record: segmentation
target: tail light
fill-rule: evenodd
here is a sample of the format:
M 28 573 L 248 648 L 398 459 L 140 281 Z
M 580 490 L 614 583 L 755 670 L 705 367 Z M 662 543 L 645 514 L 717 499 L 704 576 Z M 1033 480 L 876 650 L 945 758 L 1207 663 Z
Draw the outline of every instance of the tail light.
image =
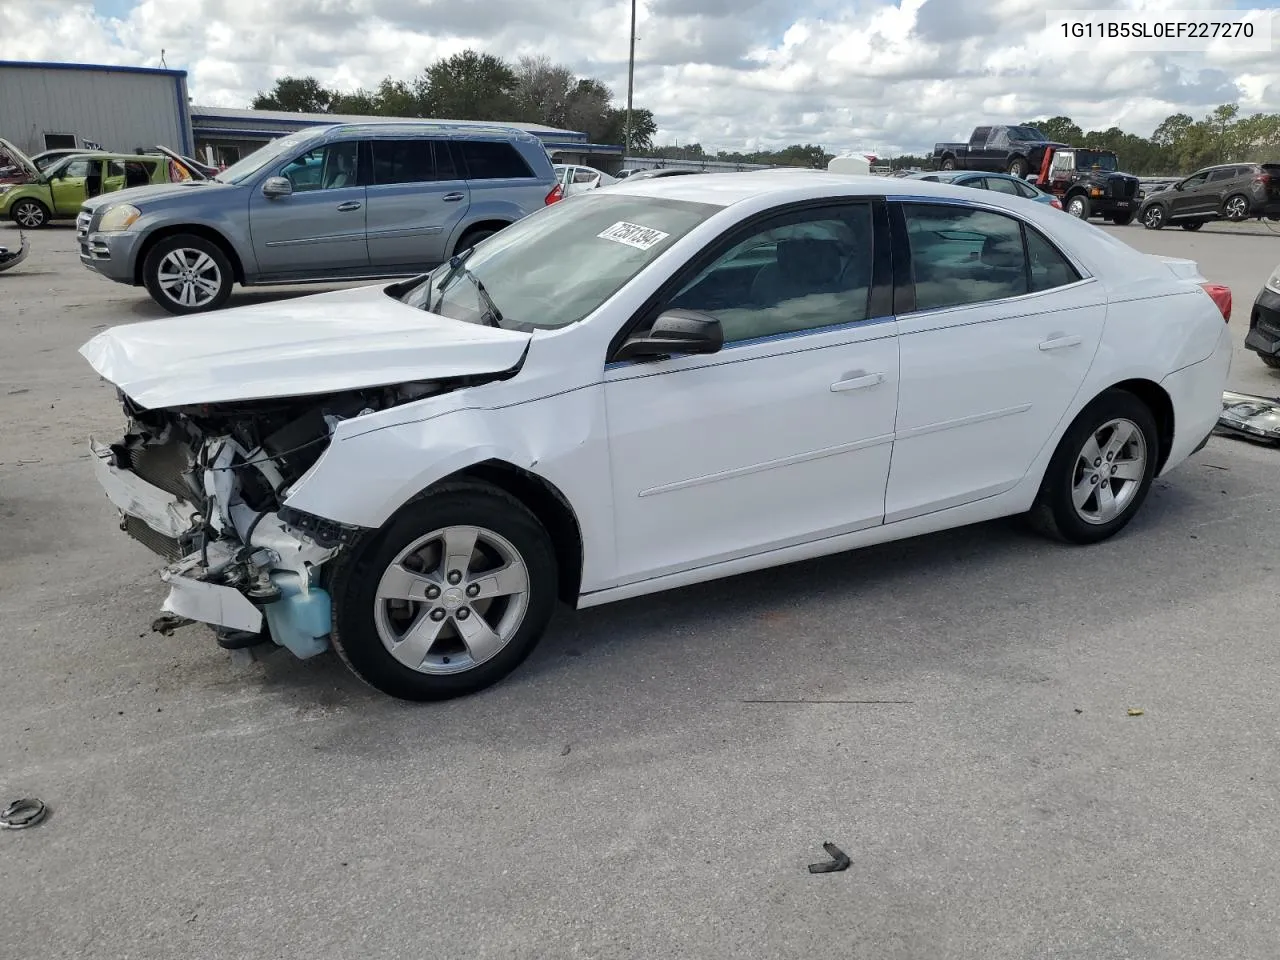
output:
M 1056 209 L 1060 210 L 1064 209 L 1063 205 L 1060 200 L 1056 197 L 1050 200 L 1050 206 Z
M 561 186 L 558 182 L 544 199 L 544 204 L 549 205 L 559 201 L 565 197 Z
M 1265 186 L 1271 182 L 1271 178 L 1269 174 L 1264 173 L 1258 175 L 1253 178 L 1253 182 Z
M 1232 309 L 1232 296 L 1229 286 L 1205 282 L 1200 284 L 1201 288 L 1208 294 L 1220 311 L 1225 322 L 1229 322 Z

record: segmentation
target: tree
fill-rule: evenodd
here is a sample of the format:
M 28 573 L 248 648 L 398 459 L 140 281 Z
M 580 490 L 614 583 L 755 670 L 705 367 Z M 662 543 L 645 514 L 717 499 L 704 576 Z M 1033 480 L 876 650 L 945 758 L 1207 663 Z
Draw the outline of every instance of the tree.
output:
M 490 54 L 467 50 L 437 62 L 426 69 L 415 84 L 415 92 L 425 115 L 441 119 L 498 121 L 510 119 L 515 109 L 513 94 L 516 84 L 516 75 L 502 59 Z
M 1063 116 L 1056 116 L 1051 118 L 1040 120 L 1027 121 L 1021 125 L 1034 127 L 1042 132 L 1049 140 L 1072 145 L 1080 144 L 1084 137 L 1084 132 L 1071 118 Z
M 318 80 L 311 76 L 294 77 L 286 76 L 276 81 L 273 90 L 269 93 L 258 92 L 251 104 L 253 109 L 311 113 L 328 113 L 333 94 L 322 86 Z
M 514 108 L 513 119 L 563 128 L 567 126 L 567 114 L 571 94 L 577 79 L 567 67 L 555 65 L 546 56 L 534 57 L 524 56 L 518 61 L 514 70 L 515 82 L 512 92 L 512 100 Z
M 334 114 L 357 115 L 375 115 L 379 112 L 376 93 L 367 90 L 362 87 L 353 92 L 345 93 L 336 91 L 332 92 L 328 110 Z

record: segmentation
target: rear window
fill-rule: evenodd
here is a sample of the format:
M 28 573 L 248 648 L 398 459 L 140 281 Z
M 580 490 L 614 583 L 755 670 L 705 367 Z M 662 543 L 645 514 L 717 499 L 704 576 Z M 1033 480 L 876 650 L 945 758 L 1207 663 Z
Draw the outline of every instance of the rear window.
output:
M 1280 177 L 1280 164 L 1266 163 L 1260 164 L 1261 172 L 1269 175 L 1273 177 Z
M 462 159 L 467 178 L 474 180 L 492 179 L 531 178 L 534 174 L 528 165 L 512 145 L 506 142 L 488 141 L 458 140 L 455 145 Z

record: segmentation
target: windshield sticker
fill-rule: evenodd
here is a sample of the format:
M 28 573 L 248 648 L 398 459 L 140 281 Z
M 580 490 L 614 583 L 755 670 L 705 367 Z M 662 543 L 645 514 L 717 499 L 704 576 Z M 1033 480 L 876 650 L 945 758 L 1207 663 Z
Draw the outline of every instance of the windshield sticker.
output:
M 647 251 L 668 237 L 668 233 L 630 222 L 620 221 L 609 227 L 597 235 L 598 238 L 606 239 Z

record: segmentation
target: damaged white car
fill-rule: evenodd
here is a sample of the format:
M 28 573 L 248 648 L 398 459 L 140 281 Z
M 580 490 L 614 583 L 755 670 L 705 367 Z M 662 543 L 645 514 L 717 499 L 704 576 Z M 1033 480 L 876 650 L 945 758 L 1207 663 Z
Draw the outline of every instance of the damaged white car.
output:
M 278 644 L 305 658 L 333 647 L 360 676 L 391 696 L 429 701 L 477 691 L 508 675 L 537 644 L 558 598 L 579 608 L 1021 512 L 1062 540 L 1091 543 L 1116 534 L 1138 511 L 1153 481 L 1203 445 L 1216 424 L 1231 351 L 1229 290 L 1207 282 L 1190 261 L 1145 256 L 1094 227 L 1028 201 L 949 186 L 815 173 L 712 175 L 626 182 L 553 205 L 511 226 L 422 278 L 198 316 L 121 326 L 99 334 L 81 352 L 117 390 L 130 424 L 122 439 L 93 445 L 97 473 L 127 532 L 165 558 L 165 628 L 192 620 L 211 625 L 225 648 Z

